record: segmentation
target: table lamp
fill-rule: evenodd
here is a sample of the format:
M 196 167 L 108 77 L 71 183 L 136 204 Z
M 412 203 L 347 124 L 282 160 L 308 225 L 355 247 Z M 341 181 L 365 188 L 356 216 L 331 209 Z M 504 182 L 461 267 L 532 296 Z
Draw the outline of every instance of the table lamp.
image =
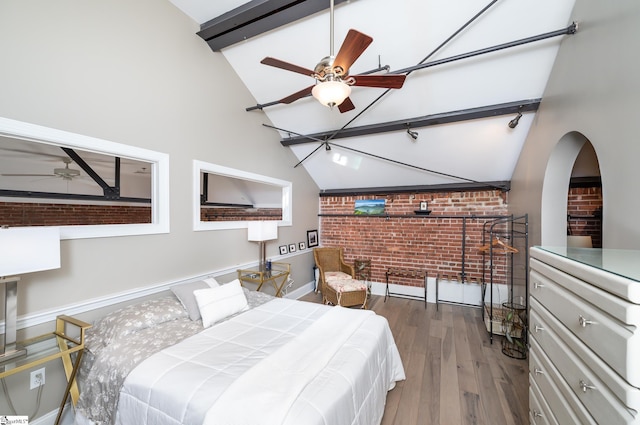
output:
M 0 346 L 0 363 L 25 355 L 27 351 L 17 349 L 16 344 L 17 322 L 17 284 L 20 279 L 19 274 L 34 272 L 58 268 L 60 267 L 60 234 L 58 228 L 50 227 L 18 227 L 16 228 L 0 228 L 0 285 L 4 285 L 4 332 Z
M 266 256 L 266 246 L 265 241 L 277 239 L 278 224 L 277 221 L 252 221 L 248 223 L 248 241 L 255 241 L 259 242 L 259 254 L 260 258 L 259 269 L 262 272 L 266 271 L 266 266 L 265 262 Z

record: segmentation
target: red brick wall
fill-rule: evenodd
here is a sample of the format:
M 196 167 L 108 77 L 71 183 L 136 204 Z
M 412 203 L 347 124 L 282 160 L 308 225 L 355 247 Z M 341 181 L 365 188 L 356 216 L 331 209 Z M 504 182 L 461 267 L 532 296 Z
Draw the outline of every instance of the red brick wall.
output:
M 601 187 L 589 187 L 585 188 L 578 187 L 574 188 L 570 188 L 568 194 L 568 203 L 567 212 L 569 216 L 568 225 L 571 227 L 571 235 L 592 236 L 593 247 L 597 248 L 602 247 L 602 231 L 601 227 L 602 221 L 601 217 L 602 211 L 602 192 Z
M 282 210 L 279 208 L 268 209 L 270 208 L 251 209 L 223 207 L 201 207 L 200 212 L 201 221 L 227 221 L 274 220 L 282 220 Z
M 426 269 L 432 278 L 438 273 L 453 277 L 461 274 L 463 217 L 466 217 L 465 266 L 466 281 L 482 281 L 482 254 L 478 251 L 482 244 L 483 224 L 493 216 L 503 216 L 508 214 L 507 209 L 506 194 L 496 190 L 486 191 L 410 194 L 402 193 L 372 196 L 329 196 L 320 198 L 320 241 L 323 246 L 342 246 L 345 251 L 345 258 L 351 265 L 356 258 L 371 259 L 372 281 L 385 282 L 385 271 L 390 267 Z M 354 201 L 363 199 L 386 199 L 385 213 L 388 217 L 354 216 Z M 429 216 L 418 216 L 413 212 L 419 209 L 420 201 L 428 201 L 428 209 L 432 211 Z M 494 261 L 496 275 L 503 275 L 504 265 L 504 255 Z M 394 277 L 394 282 L 414 286 L 421 286 L 421 281 L 414 279 L 401 279 Z M 451 218 L 436 218 L 439 216 L 454 216 Z
M 0 225 L 15 226 L 44 226 L 122 224 L 141 223 L 151 223 L 151 206 L 86 205 L 74 204 L 39 203 L 0 202 Z

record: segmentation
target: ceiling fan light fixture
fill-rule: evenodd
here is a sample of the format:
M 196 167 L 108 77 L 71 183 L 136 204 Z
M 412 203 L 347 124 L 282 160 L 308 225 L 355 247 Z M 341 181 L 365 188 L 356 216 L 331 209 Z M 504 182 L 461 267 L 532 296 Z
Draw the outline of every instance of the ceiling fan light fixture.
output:
M 55 168 L 54 171 L 54 175 L 61 177 L 66 180 L 70 180 L 80 175 L 80 171 L 78 170 L 69 168 L 69 166 L 70 160 L 64 160 L 65 164 L 65 168 Z
M 313 87 L 312 92 L 313 97 L 317 99 L 322 104 L 330 108 L 340 105 L 351 94 L 351 87 L 347 84 L 341 81 L 331 80 L 333 81 L 328 81 L 320 82 Z

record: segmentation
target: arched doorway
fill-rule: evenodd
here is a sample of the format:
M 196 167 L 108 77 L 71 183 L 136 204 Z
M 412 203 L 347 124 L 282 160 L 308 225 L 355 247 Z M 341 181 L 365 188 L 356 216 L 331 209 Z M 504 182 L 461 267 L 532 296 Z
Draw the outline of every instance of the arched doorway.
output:
M 602 223 L 602 197 L 600 176 L 596 152 L 591 144 L 583 134 L 576 132 L 570 132 L 561 138 L 551 153 L 545 173 L 542 193 L 541 216 L 541 245 L 556 246 L 567 246 L 567 234 L 580 235 L 587 235 L 589 231 L 582 221 L 574 223 L 572 216 L 577 220 L 598 216 L 598 221 Z M 598 227 L 597 238 L 593 237 L 596 243 L 601 245 L 602 237 L 600 224 Z M 589 200 L 585 200 L 586 194 L 595 193 L 592 205 Z
M 592 144 L 586 140 L 576 159 L 570 179 L 567 206 L 567 246 L 602 248 L 602 186 L 598 159 Z

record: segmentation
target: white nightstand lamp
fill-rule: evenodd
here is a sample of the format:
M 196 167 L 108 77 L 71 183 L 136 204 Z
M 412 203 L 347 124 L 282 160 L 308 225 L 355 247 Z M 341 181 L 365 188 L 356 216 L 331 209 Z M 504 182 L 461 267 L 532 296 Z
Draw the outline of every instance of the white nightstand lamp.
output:
M 0 285 L 4 285 L 4 331 L 0 346 L 0 363 L 25 355 L 25 350 L 16 349 L 17 317 L 17 284 L 20 279 L 19 274 L 34 272 L 58 268 L 60 267 L 60 234 L 58 228 L 48 227 L 21 227 L 17 228 L 0 228 Z
M 266 246 L 265 241 L 277 239 L 278 229 L 278 221 L 252 221 L 248 223 L 248 241 L 255 241 L 259 242 L 259 251 L 260 259 L 259 270 L 262 272 L 266 270 L 265 262 L 266 254 Z

